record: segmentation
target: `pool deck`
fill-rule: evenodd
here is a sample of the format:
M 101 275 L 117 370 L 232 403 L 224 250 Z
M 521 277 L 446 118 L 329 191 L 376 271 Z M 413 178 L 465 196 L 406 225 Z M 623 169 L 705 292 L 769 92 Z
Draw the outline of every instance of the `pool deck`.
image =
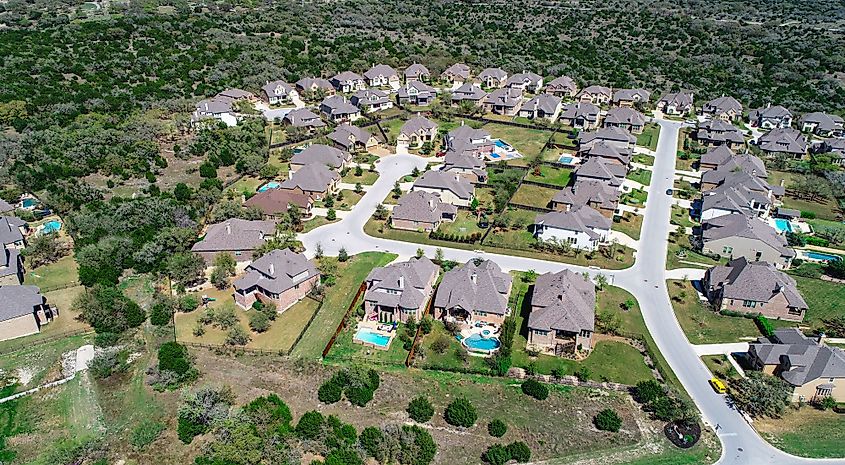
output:
M 386 331 L 379 328 L 386 324 L 373 321 L 362 321 L 358 323 L 353 340 L 356 343 L 379 350 L 387 351 L 395 337 L 398 331 Z M 357 334 L 362 329 L 384 336 L 389 337 L 389 339 L 386 345 L 382 346 L 358 339 Z

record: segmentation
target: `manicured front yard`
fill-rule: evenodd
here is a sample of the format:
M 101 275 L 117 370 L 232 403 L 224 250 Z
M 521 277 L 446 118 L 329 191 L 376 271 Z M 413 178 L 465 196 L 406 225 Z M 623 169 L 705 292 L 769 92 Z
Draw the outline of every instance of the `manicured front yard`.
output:
M 679 323 L 690 342 L 694 344 L 737 342 L 761 336 L 753 320 L 749 318 L 725 316 L 714 311 L 698 299 L 699 295 L 692 285 L 690 281 L 670 280 L 667 285 L 674 310 Z
M 545 208 L 549 205 L 550 201 L 554 197 L 558 190 L 554 188 L 526 184 L 522 184 L 512 197 L 510 202 L 517 205 L 523 205 L 532 207 Z
M 642 229 L 643 216 L 629 212 L 624 212 L 623 216 L 615 218 L 612 224 L 612 229 L 623 233 L 636 240 L 640 239 L 641 227 Z
M 355 176 L 355 168 L 351 167 L 349 171 L 346 175 L 341 178 L 341 182 L 352 184 L 359 183 L 363 185 L 371 185 L 375 183 L 378 178 L 378 173 L 374 171 L 370 171 L 366 169 L 364 169 L 361 176 Z
M 645 147 L 651 150 L 656 150 L 660 131 L 660 127 L 655 123 L 649 123 L 645 125 L 642 133 L 637 136 L 637 145 Z
M 303 228 L 302 233 L 306 233 L 323 225 L 330 224 L 334 222 L 339 221 L 339 219 L 335 219 L 334 221 L 329 221 L 326 217 L 322 216 L 315 216 L 311 219 L 303 222 Z
M 701 359 L 713 375 L 713 376 L 729 383 L 731 381 L 740 378 L 739 374 L 724 354 L 720 354 L 718 355 L 712 355 L 702 356 Z
M 689 236 L 683 233 L 674 237 L 670 235 L 670 240 L 667 250 L 667 269 L 686 268 L 695 267 L 694 264 L 698 264 L 702 267 L 710 267 L 720 263 L 726 263 L 727 259 L 716 260 L 695 251 L 689 241 Z M 678 256 L 680 252 L 684 256 Z
M 438 230 L 443 233 L 448 234 L 452 234 L 460 236 L 465 236 L 477 233 L 482 233 L 486 230 L 478 227 L 477 218 L 474 213 L 463 210 L 459 210 L 456 218 L 454 222 L 446 222 L 442 223 Z
M 650 184 L 652 173 L 651 171 L 639 168 L 631 170 L 626 177 L 631 180 L 645 186 L 649 186 Z
M 676 205 L 672 205 L 671 210 L 671 217 L 670 222 L 685 228 L 688 227 L 693 227 L 698 224 L 690 219 L 689 210 L 680 206 Z
M 489 132 L 492 138 L 499 138 L 511 145 L 525 157 L 531 157 L 539 155 L 551 135 L 551 131 L 508 126 L 496 123 L 488 123 L 483 126 L 483 129 Z
M 653 166 L 655 160 L 654 156 L 639 153 L 635 153 L 633 157 L 633 162 L 649 166 Z
M 560 187 L 566 187 L 570 181 L 572 170 L 548 165 L 541 165 L 539 168 L 541 174 L 535 175 L 532 169 L 529 171 L 525 178 L 527 180 Z
M 845 456 L 845 415 L 835 413 L 831 411 L 820 411 L 806 404 L 799 409 L 789 408 L 782 418 L 774 419 L 759 419 L 755 421 L 754 425 L 764 438 L 778 448 L 792 454 L 804 457 L 822 458 L 839 457 Z
M 342 194 L 343 199 L 335 199 L 335 209 L 344 210 L 351 210 L 358 202 L 363 197 L 364 193 L 359 194 L 351 190 L 347 190 L 345 189 L 340 191 Z
M 639 189 L 631 189 L 630 191 L 622 194 L 620 198 L 620 202 L 629 205 L 637 207 L 644 207 L 647 200 L 648 194 L 645 190 Z

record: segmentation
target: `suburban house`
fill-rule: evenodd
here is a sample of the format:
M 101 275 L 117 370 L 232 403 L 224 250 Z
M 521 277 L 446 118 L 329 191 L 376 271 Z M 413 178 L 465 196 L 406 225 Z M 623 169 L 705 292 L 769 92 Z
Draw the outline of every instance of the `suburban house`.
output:
M 482 129 L 475 129 L 468 125 L 464 125 L 462 121 L 462 125 L 449 132 L 446 136 L 445 144 L 447 151 L 455 152 L 461 154 L 468 154 L 476 157 L 481 158 L 493 152 L 495 145 L 489 133 Z
M 200 125 L 208 122 L 212 120 L 218 120 L 230 127 L 237 126 L 238 118 L 233 107 L 233 100 L 226 98 L 214 97 L 209 99 L 203 99 L 196 104 L 195 110 L 191 117 L 191 123 L 194 125 Z
M 351 159 L 351 154 L 330 146 L 322 144 L 312 144 L 303 150 L 293 155 L 290 161 L 290 173 L 293 174 L 306 165 L 317 164 L 330 167 L 336 169 L 342 169 Z
M 619 89 L 614 92 L 612 99 L 613 104 L 622 107 L 640 107 L 649 102 L 651 93 L 644 89 Z
M 464 83 L 469 80 L 472 71 L 468 65 L 461 63 L 455 63 L 447 68 L 442 74 L 441 78 L 446 81 L 453 84 L 458 83 Z
M 546 85 L 545 90 L 546 93 L 554 95 L 561 98 L 572 98 L 577 94 L 578 88 L 574 80 L 568 76 L 561 76 L 551 81 Z
M 395 322 L 406 323 L 412 318 L 417 322 L 421 320 L 428 302 L 432 295 L 440 268 L 425 256 L 418 258 L 414 257 L 405 262 L 395 263 L 382 267 L 374 268 L 366 278 L 366 292 L 364 296 L 364 303 L 365 319 L 369 321 L 378 321 L 384 323 L 391 323 Z
M 682 92 L 684 91 L 665 94 L 657 103 L 657 109 L 665 114 L 670 115 L 682 116 L 692 114 L 694 109 L 693 104 L 693 94 L 690 92 Z
M 428 68 L 423 65 L 418 63 L 414 63 L 407 67 L 404 71 L 404 77 L 406 84 L 415 81 L 422 81 L 429 82 L 431 79 L 431 74 L 428 69 Z
M 581 90 L 576 96 L 576 101 L 583 103 L 587 103 L 595 105 L 602 105 L 609 104 L 612 98 L 612 90 L 608 87 L 595 85 L 591 85 Z
M 320 92 L 326 95 L 334 95 L 336 91 L 332 83 L 325 79 L 313 77 L 303 78 L 295 83 L 296 88 L 299 93 L 307 92 L 312 93 Z
M 436 96 L 436 89 L 422 81 L 418 80 L 413 80 L 407 82 L 404 86 L 400 87 L 397 93 L 397 101 L 400 105 L 407 104 L 419 106 L 427 106 L 432 103 Z
M 458 105 L 462 102 L 467 101 L 479 106 L 488 95 L 481 87 L 476 84 L 467 82 L 452 91 L 452 105 Z
M 773 156 L 777 154 L 784 154 L 795 159 L 801 159 L 806 155 L 808 147 L 807 140 L 799 130 L 788 127 L 784 128 L 776 128 L 759 137 L 757 144 L 761 151 L 769 156 Z
M 543 77 L 535 73 L 523 71 L 522 73 L 517 73 L 509 77 L 505 83 L 505 87 L 513 88 L 522 91 L 526 91 L 532 93 L 537 93 L 543 86 Z
M 508 73 L 500 68 L 485 68 L 478 76 L 479 80 L 481 81 L 482 85 L 488 88 L 500 88 L 505 84 L 508 78 Z
M 13 213 L 14 213 L 15 209 L 15 207 L 4 200 L 0 198 L 0 214 Z
M 814 112 L 806 114 L 800 118 L 799 122 L 803 132 L 810 132 L 822 137 L 841 136 L 843 133 L 843 124 L 845 120 L 839 115 L 828 114 L 823 112 Z
M 454 321 L 468 325 L 480 322 L 501 326 L 505 318 L 510 314 L 509 299 L 512 288 L 512 276 L 504 272 L 494 261 L 474 259 L 445 273 L 435 296 L 434 306 L 435 318 L 447 321 Z
M 233 282 L 235 302 L 242 308 L 248 309 L 257 301 L 267 304 L 274 304 L 278 313 L 283 312 L 304 298 L 320 282 L 320 274 L 315 265 L 302 254 L 294 252 L 289 249 L 275 249 L 254 261 L 247 267 L 244 276 Z
M 255 220 L 248 220 L 233 218 L 216 224 L 209 225 L 203 238 L 198 242 L 194 244 L 191 250 L 201 256 L 207 264 L 211 264 L 218 253 L 231 253 L 238 262 L 248 262 L 252 260 L 252 252 L 261 246 L 266 240 L 276 236 L 276 226 L 273 221 Z
M 606 183 L 597 181 L 583 180 L 575 183 L 573 186 L 567 187 L 557 192 L 551 201 L 550 207 L 554 210 L 559 211 L 568 211 L 582 205 L 586 205 L 601 213 L 605 217 L 609 218 L 613 217 L 619 201 L 620 191 Z
M 440 171 L 459 176 L 474 184 L 487 182 L 488 176 L 485 162 L 481 159 L 473 155 L 449 151 L 445 154 L 444 164 Z
M 703 253 L 731 259 L 744 257 L 750 261 L 764 261 L 774 264 L 778 269 L 789 268 L 796 253 L 788 245 L 786 239 L 775 231 L 771 226 L 759 218 L 738 214 L 722 216 L 702 222 L 702 249 Z
M 637 138 L 625 129 L 616 127 L 609 127 L 600 129 L 596 131 L 584 132 L 579 133 L 578 138 L 578 152 L 585 152 L 589 151 L 592 145 L 603 141 L 614 145 L 621 149 L 627 149 L 632 152 L 636 146 Z
M 294 190 L 272 188 L 255 194 L 244 202 L 244 206 L 248 208 L 253 207 L 258 208 L 268 219 L 277 220 L 281 219 L 288 211 L 292 207 L 299 208 L 303 217 L 310 217 L 313 205 L 313 200 L 306 193 Z
M 623 128 L 634 134 L 642 133 L 646 122 L 645 115 L 630 107 L 622 106 L 611 108 L 606 114 L 603 121 L 603 127 L 614 127 Z
M 621 164 L 610 162 L 601 157 L 590 157 L 587 161 L 581 164 L 573 173 L 575 177 L 576 183 L 589 180 L 604 183 L 614 188 L 619 188 L 622 184 L 627 174 L 627 166 Z
M 815 145 L 814 150 L 815 153 L 830 153 L 835 155 L 834 163 L 836 163 L 841 166 L 845 166 L 845 138 L 828 138 Z
M 351 97 L 350 102 L 357 107 L 364 113 L 369 113 L 389 109 L 393 107 L 393 103 L 386 92 L 376 89 L 365 89 L 356 91 Z
M 594 104 L 581 101 L 577 103 L 568 103 L 563 105 L 557 120 L 565 125 L 584 130 L 589 130 L 598 128 L 599 124 L 600 109 Z
M 752 127 L 757 127 L 765 129 L 784 128 L 789 128 L 792 124 L 793 117 L 791 112 L 783 106 L 769 104 L 768 106 L 749 111 L 749 122 Z
M 726 175 L 716 187 L 702 193 L 701 210 L 701 220 L 703 221 L 725 215 L 736 214 L 764 217 L 768 217 L 778 195 L 782 194 L 783 190 L 778 186 L 776 191 L 764 181 L 757 177 L 741 171 L 732 171 Z
M 546 273 L 537 277 L 530 300 L 531 308 L 527 325 L 528 330 L 527 347 L 546 353 L 560 355 L 591 351 L 593 347 L 592 337 L 595 327 L 595 316 L 596 298 L 595 285 L 587 278 L 568 269 L 555 273 Z
M 743 256 L 723 265 L 712 267 L 705 272 L 703 283 L 707 298 L 717 309 L 743 313 L 762 314 L 768 318 L 792 321 L 802 321 L 808 306 L 799 291 L 795 280 L 769 263 L 760 261 L 752 262 Z
M 12 216 L 0 216 L 0 241 L 4 248 L 13 248 L 20 249 L 26 247 L 26 242 L 25 237 L 29 230 L 28 224 L 22 219 Z
M 733 97 L 729 96 L 721 96 L 705 103 L 702 107 L 701 114 L 712 119 L 718 119 L 730 122 L 740 120 L 742 117 L 743 107 L 741 103 Z
M 511 116 L 517 115 L 523 102 L 522 92 L 518 89 L 505 87 L 496 89 L 486 96 L 483 102 L 484 110 L 496 114 Z
M 297 91 L 292 86 L 286 82 L 281 80 L 269 81 L 262 87 L 262 99 L 267 103 L 271 105 L 275 105 L 289 102 L 294 97 L 298 95 Z
M 3 304 L 0 308 L 0 341 L 8 340 L 33 334 L 40 332 L 42 326 L 52 321 L 58 314 L 57 309 L 48 305 L 45 298 L 38 287 L 29 285 L 5 285 L 0 287 L 0 300 Z
M 738 166 L 747 167 L 746 171 L 750 173 L 764 178 L 768 176 L 765 166 L 762 160 L 755 156 L 747 153 L 741 154 L 736 154 L 726 146 L 722 145 L 709 148 L 701 157 L 699 161 L 699 168 L 701 171 L 714 170 L 721 166 L 734 163 Z
M 295 127 L 306 128 L 312 133 L 317 130 L 326 127 L 326 123 L 317 115 L 307 108 L 301 108 L 297 109 L 293 109 L 284 116 L 283 122 Z
M 337 123 L 342 122 L 352 122 L 362 117 L 358 107 L 349 102 L 343 95 L 333 95 L 325 98 L 320 105 L 320 111 L 327 120 Z
M 633 153 L 629 148 L 619 146 L 607 141 L 599 141 L 591 144 L 586 152 L 579 151 L 578 153 L 588 158 L 600 158 L 606 162 L 618 164 L 629 167 Z
M 742 132 L 730 123 L 720 119 L 711 119 L 698 125 L 695 137 L 698 142 L 706 147 L 717 146 L 723 145 L 732 150 L 743 147 L 745 143 L 745 139 Z
M 377 64 L 363 74 L 368 85 L 372 87 L 388 87 L 398 88 L 400 81 L 399 75 L 395 69 L 388 65 L 382 64 Z
M 282 182 L 279 189 L 283 190 L 287 190 L 308 195 L 313 201 L 317 201 L 321 200 L 337 189 L 337 185 L 340 181 L 340 175 L 335 171 L 328 168 L 325 164 L 316 162 L 305 165 L 295 172 L 291 171 L 290 178 Z
M 376 146 L 379 142 L 374 135 L 370 134 L 367 130 L 345 123 L 336 127 L 334 131 L 327 136 L 335 146 L 344 151 L 351 152 L 365 151 L 370 148 Z
M 561 109 L 561 98 L 549 93 L 543 93 L 535 96 L 522 105 L 519 111 L 519 116 L 530 119 L 539 118 L 545 118 L 550 120 L 554 120 L 556 116 Z
M 701 191 L 706 192 L 724 185 L 733 185 L 750 189 L 764 194 L 769 197 L 781 198 L 786 190 L 781 186 L 772 186 L 765 181 L 767 173 L 760 159 L 749 154 L 742 154 L 729 159 L 714 170 L 703 171 L 701 181 Z
M 337 91 L 345 93 L 350 93 L 367 88 L 364 78 L 359 74 L 349 71 L 344 71 L 337 74 L 330 79 L 331 83 Z
M 748 358 L 754 368 L 778 376 L 788 383 L 793 388 L 792 402 L 816 402 L 827 397 L 832 397 L 838 402 L 845 402 L 845 351 L 825 344 L 824 336 L 808 337 L 796 328 L 779 328 L 768 338 L 760 338 L 749 346 Z
M 568 243 L 573 248 L 590 251 L 598 249 L 599 245 L 608 242 L 612 221 L 594 209 L 586 205 L 582 205 L 566 211 L 554 211 L 536 215 L 534 222 L 534 235 L 541 241 L 555 241 L 559 243 Z
M 403 195 L 391 212 L 391 226 L 396 229 L 431 232 L 437 230 L 441 223 L 454 221 L 457 214 L 457 207 L 448 203 L 441 201 L 439 194 L 425 191 L 414 191 Z
M 397 136 L 397 144 L 412 148 L 418 148 L 427 142 L 433 145 L 436 139 L 438 132 L 438 127 L 436 123 L 422 116 L 414 116 L 404 123 Z
M 19 285 L 23 283 L 24 277 L 24 267 L 23 258 L 20 253 L 20 250 L 15 248 L 3 248 L 0 252 L 0 286 Z
M 474 185 L 464 178 L 459 175 L 453 173 L 441 171 L 427 171 L 419 178 L 413 184 L 411 191 L 421 191 L 437 193 L 444 202 L 457 206 L 462 206 L 469 207 L 474 197 Z
M 258 101 L 254 94 L 248 91 L 240 89 L 234 88 L 228 88 L 218 93 L 217 97 L 221 98 L 225 98 L 229 99 L 233 101 Z

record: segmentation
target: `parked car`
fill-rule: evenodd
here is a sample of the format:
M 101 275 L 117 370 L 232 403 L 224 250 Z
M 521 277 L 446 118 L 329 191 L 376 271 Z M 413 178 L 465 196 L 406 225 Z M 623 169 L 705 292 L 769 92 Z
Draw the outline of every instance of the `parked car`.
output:
M 670 188 L 666 190 L 666 194 L 671 196 L 672 194 L 673 196 L 673 190 L 674 189 Z
M 709 382 L 711 386 L 714 390 L 716 392 L 719 394 L 724 394 L 727 392 L 727 388 L 725 384 L 720 379 L 716 378 L 710 378 Z

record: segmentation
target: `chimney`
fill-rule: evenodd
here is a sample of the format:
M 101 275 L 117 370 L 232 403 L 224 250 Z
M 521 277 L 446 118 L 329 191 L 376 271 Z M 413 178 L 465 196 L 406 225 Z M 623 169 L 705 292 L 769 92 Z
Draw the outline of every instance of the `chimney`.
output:
M 562 294 L 560 294 L 558 295 L 558 299 L 561 303 L 563 299 L 561 298 L 563 297 Z
M 227 222 L 226 225 L 226 231 L 227 235 L 230 235 L 231 233 L 231 224 Z
M 403 289 L 404 287 L 404 276 L 400 276 L 398 280 L 398 287 Z
M 473 284 L 476 284 L 477 282 L 477 273 L 475 272 L 473 272 L 470 277 Z
M 273 263 L 272 262 L 269 266 L 269 272 L 271 276 L 274 276 L 275 274 L 275 268 Z

